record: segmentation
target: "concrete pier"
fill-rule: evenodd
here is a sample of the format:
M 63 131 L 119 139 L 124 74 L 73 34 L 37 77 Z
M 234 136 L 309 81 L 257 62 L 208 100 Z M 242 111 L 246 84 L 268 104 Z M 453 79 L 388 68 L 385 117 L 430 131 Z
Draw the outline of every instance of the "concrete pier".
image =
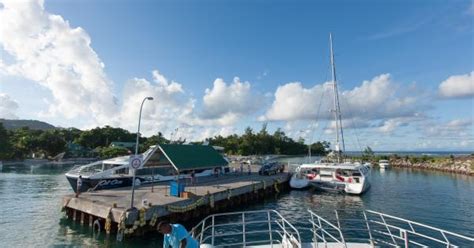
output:
M 131 187 L 82 193 L 77 199 L 73 194 L 63 197 L 63 209 L 68 217 L 84 225 L 91 226 L 95 231 L 99 230 L 118 234 L 119 239 L 124 235 L 139 235 L 154 228 L 159 221 L 165 219 L 170 221 L 183 223 L 192 219 L 203 218 L 212 212 L 225 211 L 230 206 L 243 206 L 269 195 L 274 195 L 288 186 L 289 174 L 285 172 L 270 176 L 261 176 L 254 172 L 250 174 L 231 173 L 217 177 L 209 177 L 197 178 L 196 185 L 191 185 L 189 179 L 186 183 L 186 197 L 178 197 L 170 196 L 169 183 L 160 183 L 153 186 L 147 185 L 140 186 L 135 189 L 135 200 L 134 205 L 136 209 L 130 211 Z

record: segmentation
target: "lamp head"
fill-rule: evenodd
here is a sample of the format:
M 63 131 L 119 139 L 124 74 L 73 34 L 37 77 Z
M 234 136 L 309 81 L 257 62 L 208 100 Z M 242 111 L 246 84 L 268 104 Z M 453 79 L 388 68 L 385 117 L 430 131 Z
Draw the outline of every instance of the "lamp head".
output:
M 151 97 L 146 97 L 147 100 L 153 100 L 155 98 Z

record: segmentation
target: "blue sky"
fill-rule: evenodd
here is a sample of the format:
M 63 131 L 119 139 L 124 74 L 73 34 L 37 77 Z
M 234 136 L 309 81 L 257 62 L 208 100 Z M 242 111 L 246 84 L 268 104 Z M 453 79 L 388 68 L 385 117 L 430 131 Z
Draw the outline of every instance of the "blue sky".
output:
M 47 1 L 21 1 L 13 4 L 6 0 L 2 0 L 0 11 L 2 20 L 0 78 L 0 117 L 44 120 L 56 125 L 84 128 L 108 124 L 134 130 L 136 126 L 137 101 L 147 94 L 155 96 L 155 101 L 145 104 L 144 133 L 148 135 L 161 131 L 168 136 L 178 128 L 176 136 L 199 139 L 218 134 L 240 133 L 247 125 L 259 130 L 263 122 L 267 122 L 271 132 L 280 127 L 294 138 L 301 136 L 307 140 L 332 139 L 327 103 L 319 98 L 330 98 L 322 84 L 330 80 L 328 33 L 334 34 L 336 63 L 349 148 L 355 151 L 368 144 L 377 150 L 434 149 L 474 150 L 473 108 L 474 86 L 473 74 L 474 68 L 473 27 L 474 10 L 472 1 L 304 1 Z M 320 102 L 323 110 L 316 111 Z

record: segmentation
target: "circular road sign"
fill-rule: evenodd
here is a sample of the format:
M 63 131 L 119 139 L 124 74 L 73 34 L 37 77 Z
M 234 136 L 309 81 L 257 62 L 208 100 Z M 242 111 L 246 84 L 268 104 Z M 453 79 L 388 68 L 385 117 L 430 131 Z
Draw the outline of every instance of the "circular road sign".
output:
M 136 157 L 132 159 L 131 162 L 131 166 L 133 169 L 137 169 L 140 168 L 141 164 L 141 159 L 138 157 Z

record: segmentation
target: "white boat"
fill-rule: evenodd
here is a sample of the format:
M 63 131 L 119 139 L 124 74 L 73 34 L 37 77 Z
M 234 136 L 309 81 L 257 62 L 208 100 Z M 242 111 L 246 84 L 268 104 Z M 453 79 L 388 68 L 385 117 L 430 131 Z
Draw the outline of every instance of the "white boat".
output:
M 380 169 L 388 169 L 390 168 L 390 164 L 388 160 L 381 160 L 380 159 L 379 164 Z
M 347 162 L 343 163 L 342 155 L 345 149 L 344 136 L 342 125 L 342 118 L 341 114 L 335 69 L 332 40 L 332 36 L 330 34 L 330 47 L 332 74 L 332 85 L 334 100 L 334 105 L 332 111 L 334 113 L 336 141 L 334 151 L 332 154 L 332 162 L 316 162 L 313 164 L 304 164 L 298 167 L 290 180 L 290 187 L 297 189 L 304 188 L 308 186 L 312 186 L 322 190 L 339 192 L 343 192 L 351 194 L 362 194 L 370 187 L 370 183 L 368 177 L 370 173 L 370 167 L 365 164 Z
M 302 189 L 311 186 L 323 191 L 331 191 L 352 194 L 361 194 L 370 188 L 370 182 L 369 177 L 371 168 L 364 164 L 356 163 L 320 163 L 308 164 L 303 164 L 298 167 L 290 180 L 290 186 L 294 189 Z
M 312 165 L 311 165 L 307 167 L 303 165 L 296 167 L 296 170 L 293 174 L 289 182 L 290 187 L 294 189 L 303 189 L 308 187 L 311 179 L 312 171 L 311 172 Z
M 212 146 L 194 145 L 162 144 L 150 147 L 147 151 L 142 154 L 143 162 L 142 168 L 136 170 L 135 185 L 166 181 L 185 179 L 190 178 L 190 174 L 194 172 L 196 177 L 212 176 L 218 168 L 222 172 L 229 172 L 228 162 Z M 74 191 L 76 191 L 77 180 L 79 176 L 82 176 L 82 182 L 81 192 L 93 190 L 108 189 L 121 187 L 132 186 L 133 176 L 133 169 L 130 168 L 130 156 L 121 156 L 84 165 L 79 165 L 74 167 L 69 171 L 65 175 Z
M 352 211 L 335 210 L 333 216 L 323 217 L 318 213 L 308 210 L 307 223 L 292 223 L 277 211 L 268 209 L 252 211 L 220 213 L 207 216 L 190 231 L 190 235 L 199 242 L 201 248 L 225 247 L 284 248 L 317 248 L 321 247 L 328 248 L 363 248 L 386 247 L 474 247 L 474 238 L 398 217 L 370 210 Z M 302 227 L 302 232 L 311 234 L 306 237 L 301 236 L 298 227 Z
M 317 164 L 313 170 L 319 170 L 319 174 L 315 174 L 312 180 L 310 180 L 309 184 L 319 190 L 339 192 L 358 195 L 363 193 L 370 188 L 370 184 L 369 177 L 370 173 L 370 169 L 368 166 L 356 163 L 345 163 L 341 164 L 337 163 L 331 163 L 329 164 Z

